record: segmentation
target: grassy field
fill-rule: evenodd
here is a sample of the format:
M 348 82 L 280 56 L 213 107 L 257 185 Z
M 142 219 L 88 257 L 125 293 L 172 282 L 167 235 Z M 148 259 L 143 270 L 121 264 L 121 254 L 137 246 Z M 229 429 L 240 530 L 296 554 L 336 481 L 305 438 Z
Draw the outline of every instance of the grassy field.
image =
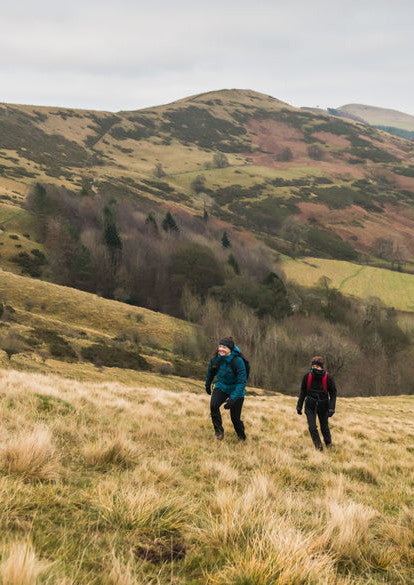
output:
M 362 299 L 375 296 L 389 306 L 402 311 L 414 311 L 414 275 L 396 272 L 389 270 L 367 266 L 363 266 L 343 261 L 314 258 L 296 260 L 285 258 L 282 262 L 282 267 L 288 279 L 304 286 L 314 286 L 320 278 L 325 276 L 330 279 L 331 285 L 345 294 L 355 296 Z
M 224 418 L 225 438 L 220 444 L 213 437 L 207 398 L 202 387 L 176 377 L 175 382 L 154 376 L 151 383 L 83 383 L 51 375 L 31 374 L 2 369 L 0 401 L 0 508 L 0 582 L 4 585 L 31 585 L 45 583 L 57 585 L 351 585 L 412 585 L 414 556 L 414 482 L 412 473 L 414 397 L 338 399 L 337 411 L 332 420 L 333 449 L 321 453 L 313 450 L 304 418 L 295 414 L 295 398 L 250 391 L 245 402 L 244 417 L 248 439 L 244 445 L 237 442 L 227 414 Z

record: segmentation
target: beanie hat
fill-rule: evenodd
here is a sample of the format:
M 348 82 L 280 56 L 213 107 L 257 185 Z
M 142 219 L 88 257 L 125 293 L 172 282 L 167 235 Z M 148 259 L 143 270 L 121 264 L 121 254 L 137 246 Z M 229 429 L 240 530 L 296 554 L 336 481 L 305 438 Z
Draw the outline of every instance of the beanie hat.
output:
M 320 356 L 316 356 L 312 358 L 311 366 L 315 365 L 318 366 L 322 368 L 324 367 L 324 362 L 322 357 Z
M 234 346 L 234 341 L 228 338 L 223 338 L 223 339 L 219 341 L 219 345 L 222 345 L 227 347 L 231 350 L 233 350 Z

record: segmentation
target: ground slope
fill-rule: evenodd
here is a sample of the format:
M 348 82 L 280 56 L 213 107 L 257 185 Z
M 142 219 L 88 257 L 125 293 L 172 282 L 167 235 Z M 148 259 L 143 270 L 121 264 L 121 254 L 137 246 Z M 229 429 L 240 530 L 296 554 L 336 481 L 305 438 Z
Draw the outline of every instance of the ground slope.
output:
M 285 218 L 292 215 L 306 224 L 307 219 L 301 212 L 301 205 L 311 204 L 322 212 L 326 205 L 332 212 L 341 211 L 344 229 L 340 235 L 359 252 L 365 252 L 381 231 L 383 215 L 390 216 L 386 235 L 407 248 L 407 257 L 413 257 L 414 225 L 411 197 L 414 189 L 412 144 L 361 123 L 294 108 L 270 96 L 247 90 L 223 90 L 195 96 L 162 106 L 136 111 L 114 113 L 4 104 L 0 105 L 0 195 L 5 201 L 18 205 L 22 203 L 31 185 L 38 180 L 64 186 L 74 192 L 120 198 L 132 197 L 147 211 L 161 204 L 163 208 L 175 205 L 198 213 L 206 207 L 214 215 L 237 226 L 267 237 L 277 244 Z M 338 231 L 338 222 L 321 212 L 318 229 Z M 214 157 L 218 152 L 226 156 L 228 166 L 216 165 Z M 200 190 L 193 187 L 194 179 L 202 174 L 205 179 Z M 402 234 L 398 228 L 404 220 L 408 230 Z M 329 245 L 321 252 L 329 257 Z
M 9 585 L 50 581 L 59 585 L 179 584 L 184 585 L 270 585 L 371 584 L 412 585 L 414 535 L 412 458 L 414 401 L 412 397 L 338 399 L 337 412 L 331 420 L 334 446 L 330 452 L 315 452 L 311 446 L 304 418 L 295 414 L 295 398 L 250 393 L 245 400 L 244 414 L 248 443 L 237 443 L 225 413 L 225 439 L 220 444 L 213 439 L 208 410 L 208 398 L 201 387 L 194 391 L 178 379 L 173 392 L 164 389 L 162 377 L 153 386 L 81 383 L 50 376 L 34 375 L 2 370 L 0 403 L 1 437 L 0 464 L 2 475 L 0 482 L 0 579 Z

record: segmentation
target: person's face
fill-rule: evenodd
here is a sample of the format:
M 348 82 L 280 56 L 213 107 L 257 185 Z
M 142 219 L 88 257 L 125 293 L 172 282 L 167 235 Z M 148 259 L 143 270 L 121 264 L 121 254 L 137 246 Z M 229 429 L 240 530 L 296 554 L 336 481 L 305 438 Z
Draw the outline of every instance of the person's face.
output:
M 218 352 L 221 357 L 224 357 L 230 355 L 231 351 L 228 347 L 223 345 L 219 345 L 218 348 Z
M 312 365 L 312 369 L 321 371 L 324 369 L 321 366 L 314 364 Z

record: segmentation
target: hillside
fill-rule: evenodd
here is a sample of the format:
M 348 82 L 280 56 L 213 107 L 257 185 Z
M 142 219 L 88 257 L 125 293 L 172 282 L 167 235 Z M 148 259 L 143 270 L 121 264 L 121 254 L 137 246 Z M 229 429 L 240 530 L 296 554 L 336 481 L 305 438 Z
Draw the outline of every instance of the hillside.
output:
M 414 136 L 414 116 L 396 110 L 360 104 L 347 104 L 336 109 L 341 113 L 352 116 L 377 128 L 386 127 L 403 130 L 409 132 Z
M 162 377 L 153 386 L 85 383 L 55 377 L 2 370 L 1 406 L 0 495 L 1 506 L 0 579 L 7 585 L 43 583 L 89 585 L 177 584 L 184 585 L 272 585 L 369 584 L 412 585 L 414 533 L 412 470 L 413 397 L 338 399 L 337 411 L 332 420 L 333 449 L 320 453 L 312 449 L 303 418 L 295 415 L 296 398 L 283 396 L 247 395 L 244 416 L 248 437 L 247 444 L 237 444 L 226 415 L 224 442 L 214 442 L 208 412 L 208 398 L 201 387 L 193 390 L 178 380 L 173 391 L 164 389 Z
M 39 181 L 65 187 L 72 192 L 133 200 L 145 212 L 161 209 L 183 209 L 198 213 L 207 208 L 212 216 L 267 239 L 272 246 L 284 250 L 296 245 L 283 227 L 287 218 L 292 217 L 316 231 L 323 241 L 315 244 L 315 237 L 303 237 L 302 252 L 330 257 L 332 250 L 325 232 L 337 234 L 358 253 L 367 253 L 386 230 L 386 237 L 402 250 L 405 261 L 414 257 L 413 164 L 413 148 L 410 143 L 359 123 L 294 108 L 272 97 L 245 90 L 224 90 L 183 99 L 168 105 L 136 111 L 116 113 L 2 104 L 0 108 L 0 197 L 11 205 L 21 205 L 34 182 Z M 340 256 L 350 252 L 338 251 Z

